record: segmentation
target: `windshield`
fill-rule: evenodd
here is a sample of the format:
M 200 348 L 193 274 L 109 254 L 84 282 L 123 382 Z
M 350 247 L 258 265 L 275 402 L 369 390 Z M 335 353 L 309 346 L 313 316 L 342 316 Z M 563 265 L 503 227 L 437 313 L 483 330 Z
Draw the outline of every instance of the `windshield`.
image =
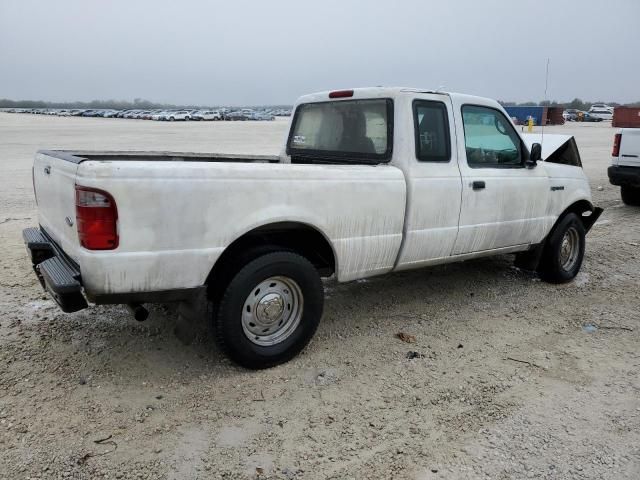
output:
M 388 99 L 367 99 L 301 104 L 295 114 L 287 149 L 291 155 L 313 156 L 317 157 L 364 158 L 374 160 L 386 160 L 391 157 L 392 133 L 390 118 L 392 118 L 392 102 Z

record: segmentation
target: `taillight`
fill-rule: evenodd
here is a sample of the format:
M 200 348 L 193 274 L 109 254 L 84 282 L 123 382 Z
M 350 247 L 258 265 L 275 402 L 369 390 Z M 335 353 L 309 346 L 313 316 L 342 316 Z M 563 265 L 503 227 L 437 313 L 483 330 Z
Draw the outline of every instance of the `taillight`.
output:
M 79 240 L 82 246 L 90 250 L 109 250 L 117 248 L 119 242 L 117 221 L 118 219 L 116 203 L 110 194 L 101 190 L 76 185 L 76 221 Z
M 342 90 L 338 91 L 333 91 L 329 93 L 329 98 L 333 99 L 334 98 L 344 98 L 353 97 L 354 91 L 352 90 Z
M 620 156 L 619 155 L 621 140 L 621 135 L 622 134 L 618 133 L 614 135 L 614 141 L 613 145 L 612 156 L 616 157 Z

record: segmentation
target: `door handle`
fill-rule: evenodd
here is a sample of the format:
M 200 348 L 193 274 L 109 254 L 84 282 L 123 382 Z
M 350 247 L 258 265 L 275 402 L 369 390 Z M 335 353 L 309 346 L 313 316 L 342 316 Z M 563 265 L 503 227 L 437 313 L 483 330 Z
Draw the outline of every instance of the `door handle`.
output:
M 48 175 L 51 173 L 51 166 L 45 166 L 44 169 L 44 173 Z
M 486 188 L 485 181 L 473 181 L 471 185 L 474 191 L 475 190 L 480 190 Z

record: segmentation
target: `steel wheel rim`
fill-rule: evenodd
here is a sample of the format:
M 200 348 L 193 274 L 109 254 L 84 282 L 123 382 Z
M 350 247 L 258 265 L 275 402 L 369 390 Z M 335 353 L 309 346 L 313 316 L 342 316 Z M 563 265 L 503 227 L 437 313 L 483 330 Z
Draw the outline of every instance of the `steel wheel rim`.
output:
M 561 243 L 560 252 L 560 261 L 562 268 L 566 271 L 571 270 L 575 265 L 578 259 L 580 244 L 580 238 L 578 232 L 574 227 L 570 227 L 565 233 Z
M 244 302 L 242 312 L 242 326 L 244 334 L 252 343 L 262 346 L 271 346 L 281 343 L 295 331 L 301 321 L 303 309 L 303 296 L 299 285 L 291 278 L 284 276 L 273 276 L 262 281 L 253 288 Z

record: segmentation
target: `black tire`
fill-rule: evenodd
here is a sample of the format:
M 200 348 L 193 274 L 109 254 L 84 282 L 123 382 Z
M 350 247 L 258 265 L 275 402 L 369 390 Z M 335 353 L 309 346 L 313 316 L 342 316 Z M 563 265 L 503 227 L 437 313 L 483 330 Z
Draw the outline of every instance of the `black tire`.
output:
M 169 120 L 170 121 L 172 122 L 176 120 L 175 119 L 174 117 L 170 117 Z
M 569 213 L 560 219 L 550 234 L 545 244 L 538 268 L 538 273 L 543 280 L 550 283 L 565 283 L 574 279 L 581 267 L 585 250 L 585 228 L 579 217 L 574 213 Z M 572 246 L 567 248 L 566 240 Z
M 307 259 L 295 253 L 287 251 L 277 251 L 261 255 L 245 264 L 231 279 L 225 290 L 215 314 L 212 318 L 216 342 L 231 360 L 244 367 L 251 369 L 264 369 L 286 362 L 295 356 L 309 343 L 319 324 L 323 309 L 324 297 L 323 285 L 316 269 Z M 254 339 L 249 339 L 249 332 L 245 333 L 247 326 L 244 321 L 245 309 L 250 312 L 251 295 L 253 290 L 266 280 L 274 277 L 292 280 L 298 289 L 301 300 L 299 304 L 299 322 L 290 328 L 286 337 L 274 344 L 267 345 L 255 343 L 261 341 L 261 337 L 251 335 Z M 280 312 L 281 318 L 285 319 L 286 313 Z M 259 288 L 254 296 L 259 299 Z M 256 306 L 254 316 L 258 315 Z
M 621 194 L 622 200 L 626 205 L 635 206 L 640 206 L 640 188 L 636 187 L 626 186 L 621 186 Z

